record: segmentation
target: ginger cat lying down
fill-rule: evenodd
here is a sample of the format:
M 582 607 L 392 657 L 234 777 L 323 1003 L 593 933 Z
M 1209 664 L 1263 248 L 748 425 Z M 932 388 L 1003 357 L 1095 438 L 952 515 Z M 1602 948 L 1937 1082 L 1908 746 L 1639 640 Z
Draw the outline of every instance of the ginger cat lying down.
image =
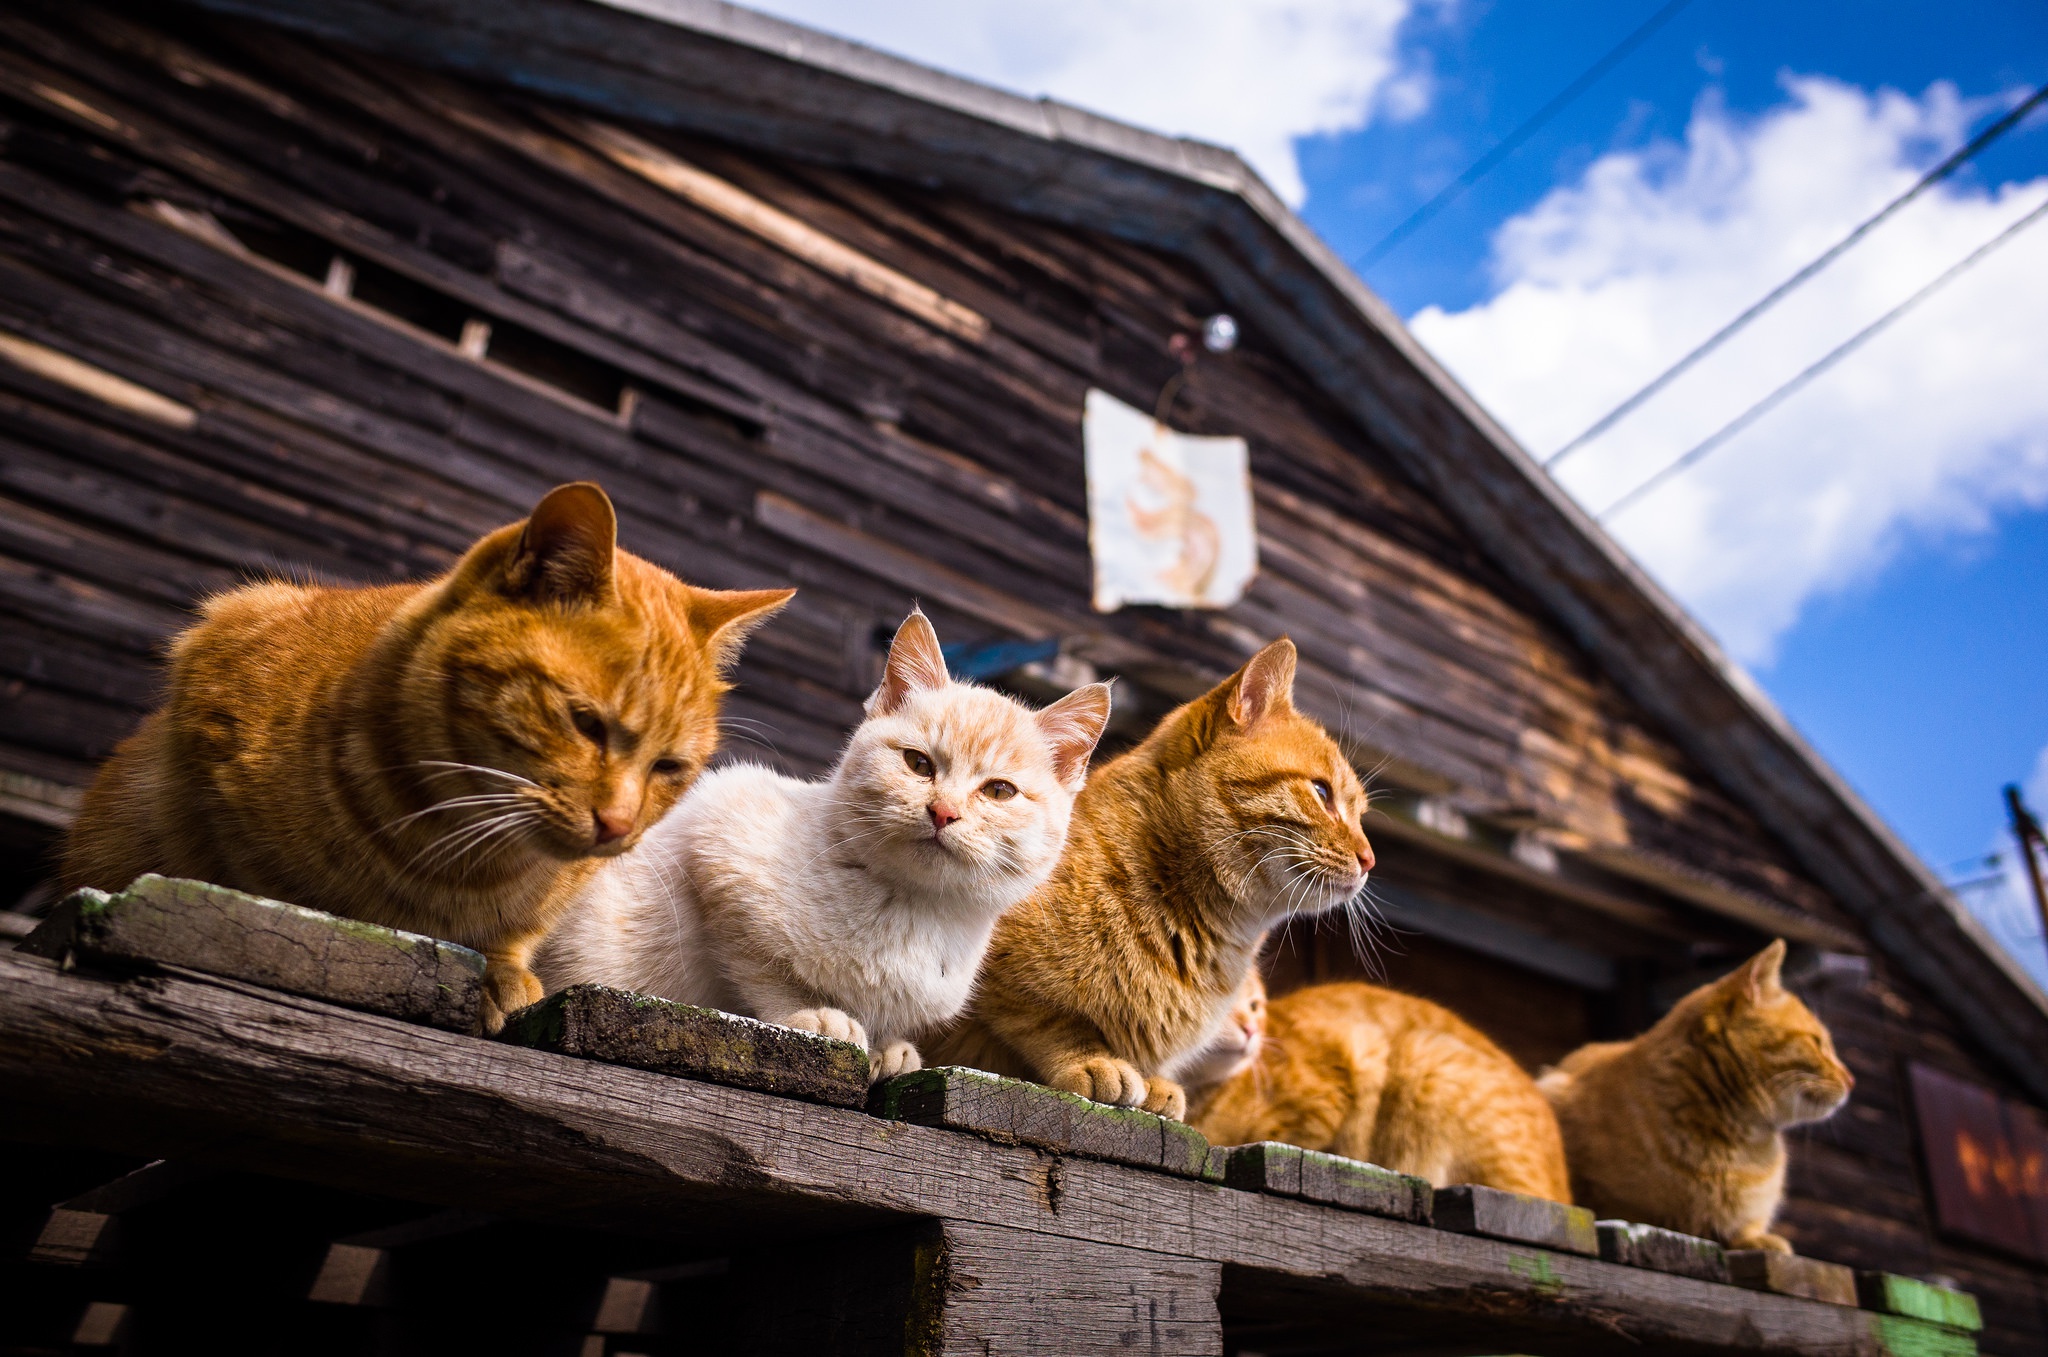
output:
M 1780 940 L 1728 976 L 1692 991 L 1648 1031 L 1633 1040 L 1583 1046 L 1543 1075 L 1538 1085 L 1556 1109 L 1572 1165 L 1573 1191 L 1599 1215 L 1656 1225 L 1740 1247 L 1791 1252 L 1790 1243 L 1769 1229 L 1781 1201 L 1786 1164 L 1783 1128 L 1828 1117 L 1846 1101 L 1855 1079 L 1834 1053 L 1830 1035 L 1813 1013 L 1780 982 L 1786 945 Z
M 1190 1123 L 1215 1145 L 1273 1140 L 1356 1159 L 1425 1178 L 1438 1187 L 1456 1183 L 1477 1184 L 1570 1203 L 1570 1188 L 1558 1122 L 1531 1078 L 1490 1040 L 1440 1005 L 1369 984 L 1345 981 L 1302 988 L 1264 1004 L 1264 987 L 1253 973 L 1225 1026 L 1195 1062 L 1223 1081 L 1190 1091 Z
M 436 580 L 358 588 L 264 581 L 213 596 L 171 646 L 166 699 L 101 769 L 68 836 L 63 884 L 119 890 L 144 871 L 193 877 L 326 911 L 464 943 L 486 954 L 484 1029 L 496 1033 L 508 1013 L 543 996 L 528 960 L 601 860 L 624 853 L 681 795 L 715 751 L 724 674 L 749 631 L 788 601 L 794 590 L 700 590 L 616 546 L 615 510 L 597 485 L 578 482 L 551 490 L 528 518 L 487 534 Z

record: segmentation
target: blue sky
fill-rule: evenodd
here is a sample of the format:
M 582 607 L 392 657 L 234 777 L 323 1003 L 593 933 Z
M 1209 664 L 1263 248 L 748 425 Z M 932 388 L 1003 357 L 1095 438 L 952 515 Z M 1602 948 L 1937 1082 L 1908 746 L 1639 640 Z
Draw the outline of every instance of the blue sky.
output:
M 2048 794 L 2048 327 L 2048 222 L 2014 241 L 1712 457 L 1610 522 L 1616 536 L 1744 662 L 1814 743 L 1936 869 L 1957 877 L 2001 841 L 2000 785 L 2017 780 Z M 1692 0 L 1660 32 L 1431 224 L 1362 273 L 1454 375 L 1538 455 L 1553 449 L 1871 212 L 2048 73 L 2048 7 L 2035 0 L 1980 0 L 1966 7 L 1841 0 Z M 1237 147 L 1339 252 L 1354 259 L 1658 8 L 1661 0 L 1051 0 L 1027 7 L 990 0 L 758 0 L 769 10 L 1025 93 L 1047 93 L 1127 120 Z M 2048 198 L 2048 117 L 2037 116 L 1946 187 L 1916 203 L 1699 369 L 1560 469 L 1560 482 L 1596 511 Z M 2010 947 L 2048 984 L 2037 928 L 2009 882 L 1970 897 L 1998 920 Z
M 1815 591 L 1752 669 L 1796 724 L 1931 864 L 1951 877 L 1979 875 L 1973 863 L 2001 839 L 2001 784 L 2027 781 L 2048 745 L 2048 510 L 2006 505 L 1976 530 L 1908 534 L 1891 558 L 1840 588 Z M 1734 116 L 1759 115 L 1785 102 L 1784 72 L 1824 74 L 1868 90 L 1884 85 L 1916 95 L 1938 80 L 1977 96 L 2048 81 L 2048 6 L 2013 1 L 1957 6 L 1695 0 L 1504 164 L 1363 274 L 1405 316 L 1432 305 L 1454 312 L 1488 300 L 1500 282 L 1492 266 L 1495 232 L 1607 153 L 1682 138 L 1699 100 L 1716 99 Z M 1380 120 L 1360 131 L 1304 138 L 1299 146 L 1308 221 L 1353 260 L 1658 7 L 1643 0 L 1525 0 L 1418 13 L 1402 28 L 1403 51 L 1433 78 L 1428 110 L 1409 121 Z M 2048 174 L 2048 130 L 2039 119 L 2002 139 L 1967 174 L 1979 189 Z M 2048 383 L 2048 331 L 2040 331 L 2036 360 Z M 1928 164 L 1949 148 L 1926 147 Z

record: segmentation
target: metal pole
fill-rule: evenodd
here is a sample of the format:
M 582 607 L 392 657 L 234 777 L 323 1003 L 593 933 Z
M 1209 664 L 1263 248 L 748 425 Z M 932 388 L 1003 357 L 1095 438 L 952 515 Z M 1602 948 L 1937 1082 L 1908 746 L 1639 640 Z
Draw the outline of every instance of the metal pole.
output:
M 2004 789 L 2013 831 L 2025 864 L 2034 899 L 2043 924 L 2044 942 L 2048 942 L 2048 887 L 2045 887 L 2039 853 L 2048 853 L 2048 837 L 2044 837 L 2041 825 L 2023 801 L 2021 790 L 2017 785 L 2009 784 Z

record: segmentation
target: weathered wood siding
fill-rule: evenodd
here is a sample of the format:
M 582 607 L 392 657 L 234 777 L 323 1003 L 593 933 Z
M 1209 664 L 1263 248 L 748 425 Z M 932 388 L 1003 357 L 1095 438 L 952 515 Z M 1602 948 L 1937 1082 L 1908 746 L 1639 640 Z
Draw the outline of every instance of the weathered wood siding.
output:
M 1626 848 L 1840 929 L 1849 921 L 1760 824 L 1710 783 L 1420 491 L 1254 330 L 1235 354 L 1201 361 L 1173 404 L 1178 426 L 1250 438 L 1265 568 L 1247 600 L 1225 614 L 1091 613 L 1079 417 L 1090 385 L 1149 408 L 1176 367 L 1167 343 L 1220 306 L 1195 268 L 1161 252 L 994 211 L 965 198 L 643 130 L 635 134 L 721 183 L 722 208 L 662 188 L 605 153 L 605 134 L 565 112 L 192 14 L 35 1 L 0 13 L 0 328 L 15 346 L 0 383 L 0 767 L 76 788 L 154 700 L 161 648 L 204 594 L 268 573 L 360 582 L 432 573 L 560 480 L 598 479 L 619 504 L 624 545 L 708 586 L 801 585 L 798 601 L 748 646 L 728 733 L 800 772 L 828 763 L 877 672 L 878 637 L 920 599 L 948 643 L 1061 636 L 1153 709 L 1214 679 L 1281 631 L 1303 648 L 1302 698 L 1396 786 L 1439 796 L 1504 833 L 1535 825 L 1566 849 Z M 1813 1250 L 1913 1271 L 1939 1266 L 1984 1292 L 1996 1352 L 2043 1325 L 2041 1274 L 1933 1243 L 1893 1065 L 1909 1049 L 1983 1082 L 2001 1082 L 1934 1004 L 1880 968 L 1872 989 L 1829 1008 L 1862 1084 L 1850 1113 L 1805 1139 L 1791 1224 Z M 1668 971 L 1732 958 L 1763 935 L 1611 880 L 1606 914 L 1390 847 L 1388 879 L 1486 900 L 1529 926 Z M 54 370 L 21 341 L 89 364 L 101 377 Z M 491 325 L 490 359 L 463 350 L 470 320 Z M 354 286 L 328 288 L 339 254 Z

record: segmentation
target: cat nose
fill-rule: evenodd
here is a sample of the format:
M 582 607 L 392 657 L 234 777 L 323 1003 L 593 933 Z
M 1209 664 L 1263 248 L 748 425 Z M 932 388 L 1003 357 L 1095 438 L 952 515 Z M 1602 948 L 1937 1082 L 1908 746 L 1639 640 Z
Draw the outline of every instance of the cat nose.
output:
M 941 831 L 949 824 L 962 818 L 957 810 L 941 802 L 933 802 L 929 807 L 929 814 L 936 832 Z
M 1376 858 L 1369 844 L 1359 849 L 1356 855 L 1360 870 L 1362 874 L 1369 874 L 1376 864 Z
M 592 813 L 596 844 L 601 845 L 621 840 L 632 830 L 632 816 L 620 808 L 593 808 Z

